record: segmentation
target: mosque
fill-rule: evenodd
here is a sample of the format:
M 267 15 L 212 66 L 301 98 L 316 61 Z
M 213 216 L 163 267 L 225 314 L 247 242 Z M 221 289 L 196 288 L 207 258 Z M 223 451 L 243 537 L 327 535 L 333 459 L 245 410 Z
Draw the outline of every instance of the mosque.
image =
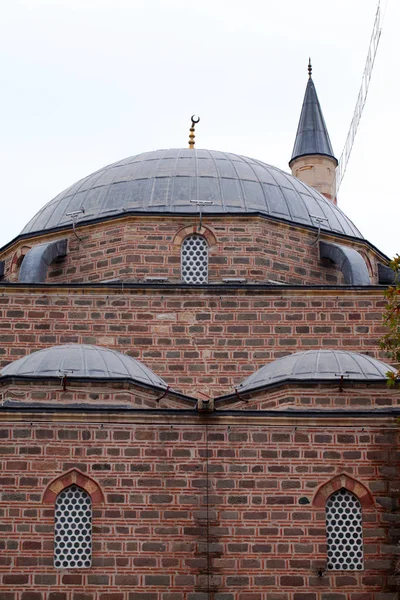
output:
M 192 118 L 188 148 L 152 151 L 126 158 L 83 178 L 45 205 L 13 240 L 0 249 L 0 455 L 0 600 L 396 600 L 399 588 L 399 442 L 400 390 L 386 387 L 388 365 L 378 343 L 383 333 L 384 291 L 393 279 L 388 258 L 368 241 L 338 207 L 335 186 L 336 160 L 310 70 L 288 173 L 255 159 L 220 151 L 195 149 L 196 118 Z

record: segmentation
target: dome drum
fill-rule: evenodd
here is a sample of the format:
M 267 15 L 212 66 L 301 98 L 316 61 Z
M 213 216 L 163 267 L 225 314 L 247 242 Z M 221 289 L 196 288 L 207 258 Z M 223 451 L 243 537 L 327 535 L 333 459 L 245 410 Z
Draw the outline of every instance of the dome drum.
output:
M 181 215 L 178 220 L 172 216 L 149 215 L 142 219 L 127 216 L 117 222 L 104 221 L 93 226 L 78 229 L 79 241 L 71 230 L 63 240 L 57 237 L 49 242 L 49 235 L 32 239 L 30 250 L 22 239 L 18 246 L 3 252 L 6 263 L 5 281 L 18 281 L 22 283 L 97 283 L 116 283 L 120 282 L 137 284 L 156 283 L 175 284 L 184 281 L 182 269 L 182 246 L 188 236 L 196 234 L 205 238 L 208 246 L 208 284 L 217 284 L 238 281 L 249 284 L 328 285 L 364 285 L 369 283 L 368 276 L 361 281 L 356 277 L 346 280 L 343 274 L 343 261 L 321 261 L 320 245 L 315 243 L 318 233 L 297 225 L 290 226 L 267 218 L 254 219 L 248 215 L 203 217 L 203 225 L 200 233 L 198 216 L 189 217 Z M 349 251 L 363 263 L 360 253 L 369 255 L 371 264 L 375 265 L 378 259 L 362 240 L 353 243 Z M 52 246 L 57 247 L 68 240 L 68 250 L 66 255 L 58 253 L 56 260 L 50 263 L 41 258 L 45 249 Z M 22 265 L 12 271 L 11 267 L 22 243 L 26 245 Z M 348 253 L 344 243 L 339 243 L 342 252 Z M 375 271 L 370 281 L 377 283 Z M 323 236 L 327 243 L 332 237 Z M 352 265 L 351 261 L 346 260 L 345 265 Z

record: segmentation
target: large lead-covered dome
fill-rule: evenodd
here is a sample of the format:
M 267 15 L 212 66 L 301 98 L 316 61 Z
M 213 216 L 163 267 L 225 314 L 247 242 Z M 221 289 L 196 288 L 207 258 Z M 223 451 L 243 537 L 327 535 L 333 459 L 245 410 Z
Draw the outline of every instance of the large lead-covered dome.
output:
M 208 150 L 172 149 L 149 152 L 130 157 L 105 167 L 76 183 L 53 199 L 36 214 L 23 230 L 22 235 L 72 224 L 67 213 L 83 210 L 79 217 L 79 223 L 126 213 L 191 213 L 200 210 L 191 200 L 207 200 L 213 203 L 202 208 L 204 213 L 260 213 L 299 224 L 317 226 L 316 218 L 323 218 L 321 228 L 349 236 L 362 237 L 352 222 L 331 202 L 315 190 L 294 177 L 276 168 L 257 160 L 233 154 Z

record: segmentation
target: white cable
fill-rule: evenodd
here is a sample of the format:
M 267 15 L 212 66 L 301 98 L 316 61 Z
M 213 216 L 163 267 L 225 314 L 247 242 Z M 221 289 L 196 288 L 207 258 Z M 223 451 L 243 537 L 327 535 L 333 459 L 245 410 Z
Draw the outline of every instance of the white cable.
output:
M 369 44 L 367 57 L 363 73 L 360 90 L 357 99 L 355 108 L 344 147 L 339 159 L 339 163 L 336 169 L 336 194 L 337 194 L 344 176 L 350 156 L 366 100 L 370 81 L 382 30 L 382 26 L 380 4 L 380 0 L 378 2 L 373 28 Z M 386 0 L 385 13 L 387 6 L 388 0 Z

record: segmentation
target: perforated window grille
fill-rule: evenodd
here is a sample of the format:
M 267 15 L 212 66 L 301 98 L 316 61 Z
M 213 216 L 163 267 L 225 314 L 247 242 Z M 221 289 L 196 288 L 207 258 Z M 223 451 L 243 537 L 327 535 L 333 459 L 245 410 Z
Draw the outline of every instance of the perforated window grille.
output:
M 359 570 L 363 569 L 363 549 L 362 526 L 362 511 L 360 502 L 356 497 L 345 489 L 341 489 L 330 496 L 326 502 L 327 542 L 328 570 Z
M 183 282 L 196 284 L 207 283 L 208 279 L 208 244 L 206 239 L 202 235 L 194 234 L 187 237 L 183 240 L 181 251 L 181 260 L 182 278 Z
M 60 493 L 56 499 L 55 512 L 55 532 L 54 555 L 54 566 L 57 568 L 68 568 L 91 567 L 92 540 L 92 512 L 91 499 L 88 493 L 76 486 L 71 486 Z

